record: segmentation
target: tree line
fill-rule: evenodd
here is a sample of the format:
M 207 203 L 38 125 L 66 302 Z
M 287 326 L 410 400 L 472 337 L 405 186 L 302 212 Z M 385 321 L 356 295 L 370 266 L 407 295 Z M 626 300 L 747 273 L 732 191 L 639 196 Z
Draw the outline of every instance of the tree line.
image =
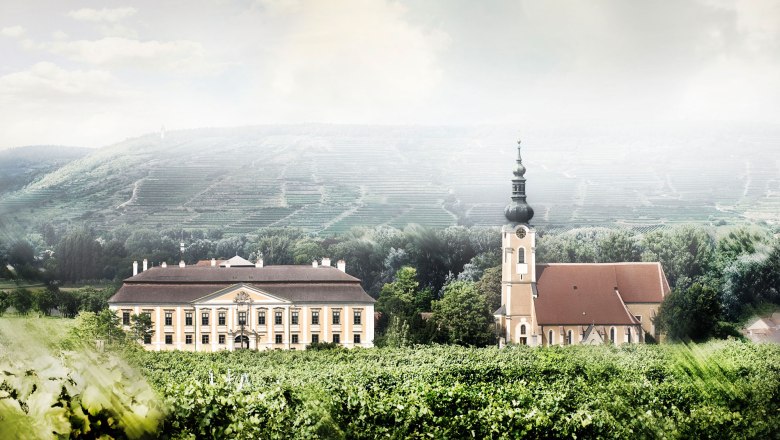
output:
M 446 229 L 430 229 L 413 225 L 401 230 L 387 227 L 357 228 L 339 236 L 322 237 L 292 228 L 264 228 L 253 234 L 224 236 L 217 230 L 200 231 L 135 229 L 125 226 L 110 232 L 100 232 L 84 227 L 60 231 L 46 225 L 37 233 L 11 243 L 0 241 L 0 278 L 42 280 L 49 288 L 34 302 L 42 312 L 53 294 L 65 297 L 58 285 L 95 280 L 118 282 L 131 275 L 131 262 L 147 258 L 151 266 L 183 260 L 189 265 L 203 259 L 228 258 L 238 254 L 253 260 L 262 256 L 266 264 L 308 264 L 323 257 L 346 260 L 348 273 L 361 279 L 364 289 L 378 300 L 376 310 L 381 313 L 378 329 L 378 344 L 401 345 L 432 342 L 448 342 L 466 345 L 492 344 L 492 312 L 500 306 L 500 228 L 454 226 Z M 735 334 L 733 323 L 780 304 L 780 245 L 775 231 L 765 228 L 744 226 L 721 232 L 702 226 L 682 225 L 641 233 L 630 229 L 582 228 L 558 232 L 539 229 L 536 252 L 537 263 L 556 262 L 568 263 L 660 261 L 673 290 L 662 306 L 657 323 L 672 339 L 704 340 L 710 337 Z M 83 293 L 78 307 L 83 310 L 99 311 L 90 304 L 96 294 Z M 3 301 L 17 301 L 22 292 L 11 291 Z M 74 302 L 62 299 L 57 305 Z

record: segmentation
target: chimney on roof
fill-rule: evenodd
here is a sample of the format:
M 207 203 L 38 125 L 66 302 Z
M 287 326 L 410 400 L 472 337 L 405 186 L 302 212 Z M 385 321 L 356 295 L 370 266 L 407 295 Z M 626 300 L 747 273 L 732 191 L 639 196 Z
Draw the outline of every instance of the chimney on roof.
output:
M 216 262 L 215 258 L 212 258 L 211 261 L 211 267 L 215 267 L 216 266 Z
M 184 268 L 186 265 L 184 261 L 182 259 L 179 263 L 179 267 L 182 268 Z
M 317 268 L 318 267 L 318 263 L 316 259 L 312 261 L 312 266 L 313 268 Z
M 147 259 L 144 259 L 143 262 L 142 271 L 146 271 L 148 268 L 148 263 Z
M 161 265 L 162 268 L 167 268 L 167 264 L 166 262 L 162 262 Z
M 326 257 L 322 259 L 322 266 L 328 266 L 328 268 L 331 264 L 331 262 L 330 258 Z
M 259 259 L 258 257 L 256 264 L 255 262 L 255 267 L 257 268 L 261 268 L 264 266 L 264 262 L 262 257 L 260 257 Z
M 341 272 L 346 272 L 346 264 L 344 260 L 342 259 L 343 260 L 338 260 L 337 265 L 338 270 L 343 271 Z
M 133 265 L 133 276 L 136 276 L 138 273 L 138 262 L 136 261 L 134 261 L 132 267 Z

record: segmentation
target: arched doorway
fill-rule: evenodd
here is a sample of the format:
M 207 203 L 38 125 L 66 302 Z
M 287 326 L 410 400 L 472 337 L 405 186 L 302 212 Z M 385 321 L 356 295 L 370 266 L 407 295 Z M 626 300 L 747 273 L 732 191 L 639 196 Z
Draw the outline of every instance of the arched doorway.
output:
M 249 347 L 249 340 L 248 336 L 244 335 L 239 335 L 235 337 L 234 342 L 234 349 L 248 349 Z

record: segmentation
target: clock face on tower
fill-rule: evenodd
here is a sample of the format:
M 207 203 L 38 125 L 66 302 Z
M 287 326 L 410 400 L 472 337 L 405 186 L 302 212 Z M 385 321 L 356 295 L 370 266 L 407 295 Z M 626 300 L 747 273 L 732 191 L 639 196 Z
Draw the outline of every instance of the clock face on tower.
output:
M 526 236 L 526 231 L 523 227 L 517 229 L 516 234 L 517 237 L 522 239 L 523 238 Z

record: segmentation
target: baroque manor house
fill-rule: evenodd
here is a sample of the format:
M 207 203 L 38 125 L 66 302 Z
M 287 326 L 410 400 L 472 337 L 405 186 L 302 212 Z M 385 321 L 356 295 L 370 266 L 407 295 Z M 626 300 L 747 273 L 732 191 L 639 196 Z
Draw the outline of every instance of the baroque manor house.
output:
M 526 169 L 522 162 L 518 141 L 518 156 L 512 181 L 512 202 L 505 208 L 505 215 L 509 223 L 502 228 L 502 278 L 501 307 L 493 313 L 500 331 L 501 344 L 547 345 L 643 343 L 647 335 L 660 338 L 653 321 L 664 298 L 671 291 L 660 263 L 548 264 L 535 264 L 536 230 L 529 223 L 535 213 L 526 200 Z
M 188 267 L 182 261 L 178 267 L 159 266 L 148 269 L 146 259 L 139 274 L 136 261 L 133 276 L 124 280 L 123 286 L 109 301 L 110 308 L 118 314 L 125 329 L 129 329 L 132 314 L 147 314 L 151 316 L 154 333 L 143 341 L 148 350 L 215 351 L 241 349 L 303 349 L 312 342 L 335 342 L 347 347 L 372 347 L 374 336 L 374 300 L 361 287 L 360 280 L 347 274 L 342 260 L 333 268 L 325 257 L 320 265 L 316 261 L 310 266 L 288 265 L 264 266 L 261 258 L 256 264 L 237 256 L 226 261 L 210 260 Z

